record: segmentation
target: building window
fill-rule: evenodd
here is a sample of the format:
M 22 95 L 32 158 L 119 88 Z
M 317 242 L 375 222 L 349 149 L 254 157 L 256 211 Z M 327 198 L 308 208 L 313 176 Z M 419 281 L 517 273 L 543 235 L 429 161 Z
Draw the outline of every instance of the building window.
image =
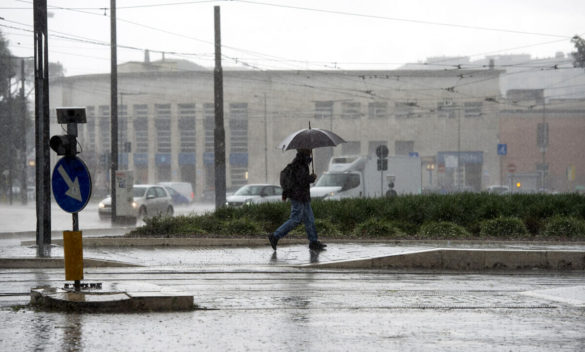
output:
M 180 139 L 181 152 L 195 152 L 196 148 L 196 131 L 195 118 L 196 120 L 195 111 L 195 104 L 179 104 L 178 107 L 179 121 L 178 119 Z
M 128 129 L 127 120 L 128 122 L 127 113 L 127 105 L 120 105 L 118 108 L 118 150 L 120 153 L 127 152 L 125 146 L 128 139 Z
M 229 122 L 231 135 L 230 136 L 230 153 L 248 153 L 248 110 L 247 103 L 237 103 L 235 104 L 230 104 L 230 117 Z
M 395 117 L 398 119 L 403 119 L 412 118 L 416 117 L 415 111 L 416 103 L 410 102 L 396 102 L 395 105 Z
M 315 103 L 315 109 L 314 118 L 317 119 L 331 119 L 333 115 L 333 102 L 331 101 L 318 101 L 316 102 Z
M 343 102 L 342 105 L 342 113 L 341 118 L 344 119 L 359 119 L 361 116 L 361 104 L 358 102 Z
M 409 154 L 414 152 L 414 141 L 402 141 L 399 140 L 395 141 L 395 155 L 409 155 Z
M 155 104 L 155 126 L 157 137 L 158 144 L 157 151 L 159 153 L 171 153 L 171 111 L 170 104 Z
M 134 113 L 134 117 L 133 122 L 135 138 L 135 153 L 148 153 L 148 146 L 149 142 L 148 135 L 148 108 L 146 104 L 133 105 Z
M 480 118 L 482 115 L 482 102 L 465 102 L 464 105 L 464 114 L 465 118 Z
M 233 103 L 229 105 L 230 111 L 229 128 L 230 126 L 230 160 L 239 160 L 236 164 L 231 163 L 230 172 L 231 184 L 233 187 L 245 185 L 247 182 L 247 172 L 248 134 L 248 103 Z M 242 158 L 235 156 L 245 156 Z M 243 160 L 247 160 L 244 164 Z
M 111 132 L 110 129 L 110 105 L 100 105 L 98 108 L 98 123 L 100 131 L 100 136 L 101 152 L 104 153 L 110 150 L 110 136 Z
M 204 106 L 204 117 L 205 147 L 205 153 L 214 153 L 214 140 L 215 118 L 215 107 L 213 103 L 205 103 Z
M 385 102 L 371 102 L 368 106 L 368 117 L 371 119 L 384 119 L 388 117 L 388 104 Z
M 385 141 L 370 141 L 368 145 L 368 155 L 376 155 L 376 150 L 378 147 L 382 145 L 387 147 L 387 142 Z
M 446 99 L 437 103 L 437 114 L 438 118 L 455 118 L 456 116 L 456 106 L 452 99 Z
M 95 125 L 96 127 L 95 120 L 95 106 L 86 106 L 86 116 L 87 122 L 85 126 L 87 132 L 87 142 L 86 147 L 86 151 L 96 153 L 96 132 Z M 82 123 L 81 126 L 84 126 Z

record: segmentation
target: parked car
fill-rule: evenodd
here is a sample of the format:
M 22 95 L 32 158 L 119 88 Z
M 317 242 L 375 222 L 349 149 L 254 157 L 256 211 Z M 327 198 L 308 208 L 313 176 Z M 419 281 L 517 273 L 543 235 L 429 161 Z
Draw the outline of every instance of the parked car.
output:
M 487 192 L 497 194 L 509 194 L 510 192 L 510 190 L 508 186 L 504 185 L 492 185 L 487 188 Z
M 134 216 L 138 219 L 150 216 L 162 215 L 167 216 L 173 216 L 174 210 L 171 197 L 165 188 L 159 185 L 150 185 L 142 184 L 133 186 L 133 200 L 131 206 L 134 212 Z M 98 212 L 100 219 L 104 220 L 110 218 L 111 218 L 111 197 L 109 196 L 98 204 Z
M 192 184 L 188 182 L 159 182 L 159 185 L 163 185 L 163 186 L 172 188 L 174 190 L 181 195 L 186 199 L 187 199 L 188 203 L 192 203 L 194 200 L 194 194 L 192 186 Z M 184 204 L 182 203 L 176 203 L 179 204 Z
M 186 197 L 177 191 L 173 188 L 168 186 L 164 186 L 167 191 L 171 197 L 174 205 L 182 205 L 189 204 L 190 200 Z
M 226 206 L 240 206 L 248 204 L 252 204 L 268 202 L 276 202 L 281 200 L 282 194 L 282 189 L 280 186 L 268 184 L 249 184 L 240 188 L 231 195 L 227 196 Z

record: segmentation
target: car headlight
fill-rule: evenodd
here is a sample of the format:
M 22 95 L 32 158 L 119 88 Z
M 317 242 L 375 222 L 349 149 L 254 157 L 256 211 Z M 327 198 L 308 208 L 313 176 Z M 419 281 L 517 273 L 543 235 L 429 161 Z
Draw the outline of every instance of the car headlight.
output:
M 133 201 L 132 203 L 132 207 L 135 209 L 139 207 L 137 206 L 139 206 L 137 202 Z
M 105 208 L 105 204 L 103 202 L 99 202 L 98 207 L 102 209 Z
M 244 203 L 244 204 L 249 205 L 253 203 L 253 199 L 247 199 Z

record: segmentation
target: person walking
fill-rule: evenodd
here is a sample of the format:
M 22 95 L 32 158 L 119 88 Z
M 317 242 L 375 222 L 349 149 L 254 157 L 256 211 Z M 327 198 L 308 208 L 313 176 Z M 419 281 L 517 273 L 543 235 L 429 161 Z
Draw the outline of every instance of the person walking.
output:
M 283 189 L 282 198 L 284 202 L 288 198 L 291 203 L 291 211 L 289 219 L 276 229 L 276 231 L 268 236 L 269 241 L 273 249 L 276 250 L 278 241 L 289 233 L 293 229 L 303 221 L 309 242 L 309 248 L 312 250 L 324 250 L 326 245 L 319 241 L 315 225 L 314 215 L 312 209 L 310 200 L 310 184 L 314 182 L 316 178 L 315 173 L 309 174 L 309 165 L 312 160 L 310 149 L 298 149 L 295 157 L 291 164 L 292 168 L 291 174 L 292 180 L 290 189 Z

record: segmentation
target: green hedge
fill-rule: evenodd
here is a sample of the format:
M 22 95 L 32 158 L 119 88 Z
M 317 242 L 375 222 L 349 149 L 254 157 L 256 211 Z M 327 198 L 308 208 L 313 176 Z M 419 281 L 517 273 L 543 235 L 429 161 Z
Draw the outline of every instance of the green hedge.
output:
M 584 238 L 583 223 L 585 219 L 585 196 L 577 194 L 562 194 L 558 195 L 534 194 L 498 195 L 483 193 L 462 193 L 446 195 L 415 195 L 370 199 L 347 199 L 336 201 L 314 200 L 312 204 L 318 233 L 332 237 L 449 238 L 561 238 Z M 199 216 L 180 216 L 172 218 L 151 218 L 145 225 L 131 232 L 129 236 L 149 236 L 174 235 L 193 236 L 205 235 L 224 236 L 264 236 L 273 231 L 289 217 L 290 203 L 279 202 L 245 206 L 240 208 L 224 208 Z M 292 234 L 304 236 L 304 227 L 302 223 Z

